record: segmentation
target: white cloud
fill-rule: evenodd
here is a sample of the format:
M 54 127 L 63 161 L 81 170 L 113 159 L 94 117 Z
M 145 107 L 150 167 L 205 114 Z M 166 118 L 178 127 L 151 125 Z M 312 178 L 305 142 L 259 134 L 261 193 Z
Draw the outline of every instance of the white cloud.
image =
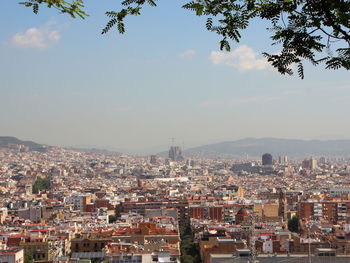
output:
M 253 97 L 241 98 L 232 100 L 230 103 L 230 105 L 238 106 L 241 105 L 252 103 L 256 103 L 267 102 L 278 99 L 277 97 L 267 96 L 255 96 Z
M 179 57 L 183 59 L 192 59 L 196 54 L 197 53 L 196 50 L 190 49 L 188 50 L 187 50 L 179 54 Z
M 253 49 L 245 45 L 242 45 L 230 52 L 218 51 L 212 51 L 210 55 L 210 59 L 214 65 L 224 65 L 228 66 L 233 67 L 242 72 L 253 70 L 261 71 L 262 70 L 266 70 L 270 68 L 270 67 L 266 59 L 262 58 L 258 58 L 257 53 L 255 53 Z
M 34 47 L 43 49 L 51 46 L 55 44 L 60 40 L 61 36 L 59 30 L 51 28 L 55 23 L 53 20 L 43 26 L 39 27 L 33 27 L 28 29 L 24 32 L 20 32 L 15 34 L 11 39 L 11 43 L 16 46 L 23 47 Z

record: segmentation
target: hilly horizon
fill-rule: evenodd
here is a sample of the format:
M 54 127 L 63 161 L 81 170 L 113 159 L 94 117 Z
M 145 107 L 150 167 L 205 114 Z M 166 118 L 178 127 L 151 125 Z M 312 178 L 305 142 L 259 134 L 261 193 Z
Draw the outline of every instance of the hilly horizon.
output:
M 269 138 L 245 138 L 240 140 L 230 141 L 226 141 L 218 143 L 205 145 L 186 149 L 183 153 L 185 157 L 206 158 L 246 158 L 247 156 L 251 158 L 260 158 L 265 153 L 271 153 L 275 158 L 282 155 L 286 155 L 291 157 L 300 158 L 315 156 L 350 156 L 350 140 L 309 140 L 291 139 Z M 167 152 L 162 152 L 158 154 L 162 156 L 167 156 Z
M 338 156 L 338 157 L 343 156 L 343 157 L 350 156 L 350 140 L 310 140 L 292 139 L 270 138 L 246 138 L 232 141 L 226 141 L 194 147 L 187 149 L 183 152 L 183 155 L 188 158 L 222 158 L 226 159 L 230 158 L 234 159 L 237 158 L 239 159 L 248 157 L 251 158 L 260 158 L 262 154 L 267 153 L 272 154 L 274 158 L 284 155 L 296 158 L 303 158 L 312 156 L 317 157 L 323 156 L 327 157 Z M 45 151 L 52 146 L 38 143 L 28 140 L 24 141 L 12 136 L 0 136 L 0 148 L 11 148 L 11 145 L 23 145 L 29 148 L 30 151 Z M 88 148 L 62 147 L 67 149 L 114 152 L 121 154 L 129 154 L 126 152 L 122 152 L 101 148 Z M 164 157 L 168 157 L 168 151 L 163 151 L 156 154 Z
M 12 148 L 12 146 L 20 145 L 24 145 L 24 146 L 29 148 L 30 151 L 46 151 L 49 146 L 42 144 L 37 143 L 29 140 L 24 141 L 12 136 L 0 136 L 0 148 Z

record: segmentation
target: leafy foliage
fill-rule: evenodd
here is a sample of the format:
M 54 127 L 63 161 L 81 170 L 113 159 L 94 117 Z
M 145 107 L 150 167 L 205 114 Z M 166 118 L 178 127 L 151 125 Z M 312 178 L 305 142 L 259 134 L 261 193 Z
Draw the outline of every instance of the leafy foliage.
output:
M 50 178 L 48 177 L 43 178 L 39 177 L 38 176 L 34 183 L 32 189 L 33 193 L 37 193 L 41 190 L 49 190 L 51 186 L 50 183 Z
M 117 217 L 114 215 L 109 215 L 109 223 L 113 223 L 117 221 Z
M 33 252 L 29 249 L 28 249 L 24 251 L 24 263 L 32 263 L 34 260 Z
M 112 11 L 106 12 L 106 14 L 110 19 L 103 30 L 102 29 L 102 34 L 103 34 L 107 33 L 110 29 L 116 25 L 119 33 L 124 35 L 125 31 L 124 18 L 129 15 L 132 15 L 137 16 L 141 14 L 141 12 L 143 5 L 147 4 L 151 6 L 156 6 L 156 2 L 152 0 L 126 0 L 122 2 L 122 6 L 126 6 L 126 8 L 124 8 L 118 12 Z
M 281 45 L 281 51 L 277 54 L 262 53 L 272 65 L 282 74 L 293 74 L 293 66 L 296 65 L 298 74 L 301 78 L 305 77 L 303 64 L 305 60 L 311 62 L 314 66 L 324 63 L 326 69 L 350 69 L 350 1 L 345 0 L 227 0 L 192 0 L 181 7 L 193 11 L 198 16 L 207 16 L 205 27 L 210 31 L 220 35 L 220 49 L 229 52 L 231 48 L 230 42 L 239 42 L 241 38 L 241 32 L 249 26 L 249 22 L 255 18 L 268 21 L 272 25 L 268 28 L 274 45 Z M 125 0 L 121 3 L 125 6 L 119 11 L 110 11 L 105 13 L 109 19 L 101 34 L 109 32 L 115 26 L 120 34 L 126 33 L 124 21 L 127 16 L 137 16 L 141 14 L 142 7 L 146 5 L 156 7 L 156 0 Z M 33 8 L 33 12 L 37 13 L 40 5 L 57 8 L 60 12 L 69 14 L 73 17 L 78 16 L 84 18 L 88 15 L 82 10 L 84 0 L 77 0 L 70 3 L 62 0 L 29 0 L 21 4 Z
M 180 245 L 181 253 L 181 262 L 192 263 L 197 263 L 201 262 L 199 254 L 199 250 L 198 245 L 194 243 L 192 232 L 190 225 L 190 221 L 188 220 L 185 224 L 180 227 L 180 235 L 181 241 Z
M 70 15 L 72 18 L 76 18 L 78 16 L 83 19 L 87 17 L 88 15 L 82 9 L 84 6 L 84 0 L 77 0 L 70 2 L 69 2 L 62 0 L 30 0 L 23 2 L 19 3 L 27 7 L 31 7 L 32 8 L 34 13 L 37 14 L 39 10 L 39 5 L 43 5 L 49 8 L 54 8 L 58 10 L 62 13 L 66 13 Z

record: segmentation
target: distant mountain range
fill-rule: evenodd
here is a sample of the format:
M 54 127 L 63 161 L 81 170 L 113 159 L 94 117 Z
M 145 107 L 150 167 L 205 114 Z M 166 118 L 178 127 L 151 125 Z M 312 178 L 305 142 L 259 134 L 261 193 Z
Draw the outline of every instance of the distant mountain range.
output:
M 42 152 L 47 150 L 47 149 L 51 147 L 46 145 L 41 144 L 31 141 L 24 141 L 19 139 L 15 137 L 5 136 L 0 136 L 0 148 L 14 148 L 20 145 L 22 145 L 29 148 L 28 149 L 28 150 L 33 151 L 38 151 Z
M 285 155 L 296 158 L 327 156 L 350 156 L 350 140 L 304 140 L 288 139 L 266 138 L 256 139 L 258 138 L 247 138 L 234 141 L 229 141 L 213 144 L 190 148 L 184 151 L 184 156 L 187 157 L 214 158 L 247 158 L 245 157 L 254 158 L 260 157 L 265 153 L 271 153 L 276 158 L 281 155 Z M 163 152 L 159 155 L 166 156 L 168 152 Z
M 295 158 L 303 158 L 312 156 L 317 157 L 323 156 L 328 157 L 337 156 L 350 157 L 350 140 L 304 140 L 288 139 L 266 138 L 247 138 L 239 140 L 223 142 L 185 149 L 184 154 L 185 157 L 210 158 L 229 158 L 242 159 L 247 157 L 252 158 L 260 158 L 264 153 L 268 153 L 272 154 L 274 158 L 284 155 Z M 24 141 L 14 137 L 6 136 L 0 136 L 0 148 L 14 148 L 19 145 L 27 146 L 30 151 L 39 151 L 43 152 L 52 147 L 50 146 L 30 141 Z M 109 153 L 115 152 L 116 151 L 97 149 L 85 149 L 85 151 L 89 151 Z M 158 154 L 158 155 L 167 157 L 169 152 L 165 151 Z

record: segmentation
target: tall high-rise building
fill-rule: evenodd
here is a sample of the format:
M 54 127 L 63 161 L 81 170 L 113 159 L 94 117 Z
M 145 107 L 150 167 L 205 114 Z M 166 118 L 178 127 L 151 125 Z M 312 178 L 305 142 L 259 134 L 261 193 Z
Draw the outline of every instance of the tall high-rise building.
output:
M 180 147 L 178 146 L 171 146 L 170 150 L 169 151 L 169 157 L 171 160 L 172 161 L 180 161 L 184 160 L 183 156 L 182 155 L 182 151 Z
M 310 161 L 312 171 L 313 170 L 317 168 L 317 160 L 315 158 L 311 158 Z
M 262 155 L 262 165 L 272 165 L 273 163 L 272 155 L 268 153 L 266 153 Z
M 307 169 L 313 170 L 317 168 L 317 160 L 313 158 L 309 158 L 311 159 L 305 159 L 302 163 L 302 168 Z
M 288 162 L 288 157 L 286 156 L 279 156 L 279 164 L 287 164 Z

